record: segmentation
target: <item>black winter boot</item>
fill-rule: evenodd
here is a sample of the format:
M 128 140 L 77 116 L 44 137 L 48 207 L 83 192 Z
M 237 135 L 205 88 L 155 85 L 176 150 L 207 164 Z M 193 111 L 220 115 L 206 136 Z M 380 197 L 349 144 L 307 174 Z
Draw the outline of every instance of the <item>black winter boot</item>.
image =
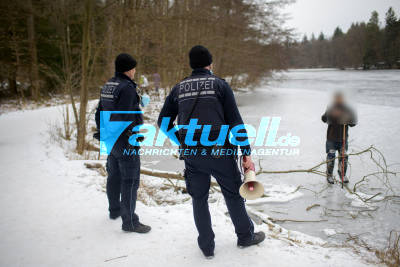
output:
M 126 232 L 146 233 L 148 233 L 151 229 L 151 227 L 143 224 L 139 222 L 137 224 L 132 226 L 131 224 L 123 224 L 122 226 L 122 230 Z
M 254 233 L 253 239 L 249 241 L 245 242 L 242 242 L 238 240 L 237 245 L 238 247 L 243 248 L 259 244 L 260 243 L 265 240 L 265 233 L 261 231 L 260 232 Z
M 333 173 L 335 160 L 334 155 L 332 159 L 330 156 L 330 154 L 328 154 L 327 159 L 327 167 L 326 171 L 327 179 L 328 183 L 333 184 L 334 184 Z

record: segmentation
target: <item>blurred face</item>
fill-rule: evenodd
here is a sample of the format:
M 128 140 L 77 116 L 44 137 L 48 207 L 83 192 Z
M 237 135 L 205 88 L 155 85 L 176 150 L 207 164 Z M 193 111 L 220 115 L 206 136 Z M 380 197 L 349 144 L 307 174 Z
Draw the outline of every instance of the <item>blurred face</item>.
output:
M 334 97 L 334 104 L 339 104 L 339 105 L 344 103 L 345 102 L 344 100 L 344 96 L 341 94 L 336 94 Z

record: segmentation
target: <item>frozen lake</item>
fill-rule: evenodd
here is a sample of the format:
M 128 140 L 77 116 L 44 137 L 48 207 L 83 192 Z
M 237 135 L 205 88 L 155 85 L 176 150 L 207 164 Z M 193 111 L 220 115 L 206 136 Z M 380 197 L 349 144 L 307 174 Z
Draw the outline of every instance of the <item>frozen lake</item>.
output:
M 365 71 L 349 70 L 343 71 L 332 69 L 309 69 L 305 70 L 291 70 L 279 76 L 285 81 L 279 84 L 274 83 L 274 88 L 289 89 L 295 89 L 319 91 L 325 91 L 339 90 L 347 92 L 351 97 L 354 102 L 367 104 L 400 107 L 400 70 L 389 70 Z
M 359 125 L 349 130 L 349 152 L 356 152 L 373 145 L 383 152 L 389 164 L 399 163 L 400 149 L 398 135 L 400 131 L 400 71 L 366 71 L 312 70 L 293 70 L 279 75 L 280 81 L 273 82 L 266 87 L 258 90 L 254 93 L 240 97 L 241 110 L 247 123 L 257 123 L 260 116 L 278 116 L 282 118 L 280 130 L 281 135 L 289 132 L 301 138 L 300 156 L 262 157 L 263 170 L 284 170 L 309 168 L 325 160 L 325 142 L 327 125 L 323 123 L 320 118 L 330 101 L 332 91 L 341 90 L 348 94 L 348 99 L 358 113 Z M 390 230 L 400 230 L 400 204 L 399 199 L 383 203 L 374 203 L 370 205 L 357 205 L 345 190 L 338 185 L 327 187 L 325 178 L 311 174 L 293 174 L 275 175 L 263 175 L 262 180 L 266 185 L 271 185 L 272 191 L 266 187 L 267 193 L 275 194 L 290 192 L 300 186 L 306 188 L 299 191 L 303 194 L 289 201 L 262 204 L 257 207 L 277 220 L 318 221 L 313 223 L 287 221 L 280 223 L 286 228 L 299 231 L 333 241 L 344 241 L 348 232 L 376 245 L 386 245 Z M 367 156 L 360 158 L 350 157 L 350 187 L 368 173 L 376 171 L 376 166 L 372 165 Z M 382 191 L 380 183 L 374 178 L 362 188 L 362 192 L 372 194 Z M 388 194 L 400 195 L 400 184 L 398 176 L 396 181 L 392 179 L 394 191 Z M 392 168 L 398 171 L 400 165 L 393 165 Z M 312 205 L 316 206 L 308 211 L 306 209 Z M 334 172 L 336 174 L 337 163 Z

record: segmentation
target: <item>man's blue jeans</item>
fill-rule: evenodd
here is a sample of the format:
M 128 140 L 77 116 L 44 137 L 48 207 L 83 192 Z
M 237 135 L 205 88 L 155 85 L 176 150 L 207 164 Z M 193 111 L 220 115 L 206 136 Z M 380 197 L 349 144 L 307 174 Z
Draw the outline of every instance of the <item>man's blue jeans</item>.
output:
M 326 171 L 328 176 L 332 176 L 334 168 L 335 160 L 336 156 L 336 152 L 337 150 L 339 152 L 338 173 L 341 178 L 342 163 L 344 163 L 343 170 L 344 168 L 344 175 L 346 175 L 348 159 L 347 151 L 348 147 L 348 143 L 346 142 L 344 149 L 346 150 L 342 151 L 343 149 L 343 142 L 338 142 L 327 140 L 326 142 L 327 164 L 327 171 Z M 344 154 L 344 158 L 343 160 L 342 153 Z

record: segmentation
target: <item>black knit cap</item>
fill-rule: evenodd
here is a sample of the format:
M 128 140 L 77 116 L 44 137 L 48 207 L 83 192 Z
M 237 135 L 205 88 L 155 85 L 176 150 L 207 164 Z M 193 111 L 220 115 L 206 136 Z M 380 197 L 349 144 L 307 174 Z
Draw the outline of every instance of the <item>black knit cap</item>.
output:
M 137 63 L 137 62 L 131 55 L 124 53 L 122 53 L 118 55 L 115 60 L 115 71 L 118 72 L 124 73 L 125 72 L 131 70 L 136 67 Z
M 197 45 L 192 48 L 189 53 L 190 65 L 192 69 L 201 68 L 211 65 L 212 61 L 212 56 L 208 49 L 203 46 L 199 45 Z

